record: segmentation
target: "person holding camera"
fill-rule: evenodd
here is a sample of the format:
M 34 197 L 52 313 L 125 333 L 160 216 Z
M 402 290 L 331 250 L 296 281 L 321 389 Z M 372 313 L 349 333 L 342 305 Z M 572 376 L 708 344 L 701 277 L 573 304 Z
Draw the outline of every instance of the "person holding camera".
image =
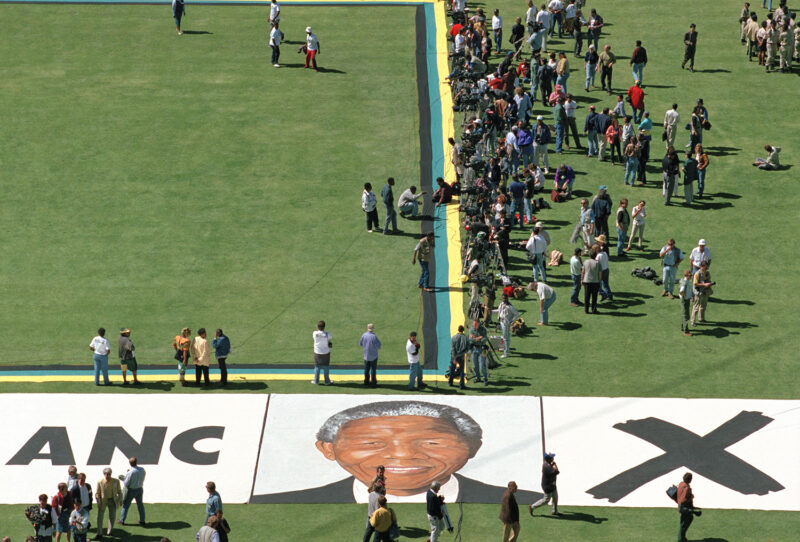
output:
M 410 332 L 406 345 L 406 350 L 409 367 L 409 389 L 412 390 L 424 388 L 422 377 L 422 367 L 420 364 L 419 354 L 421 349 L 421 346 L 418 341 L 416 332 Z
M 691 319 L 691 326 L 696 326 L 697 322 L 705 322 L 705 312 L 709 296 L 710 296 L 712 287 L 715 283 L 711 282 L 710 272 L 708 271 L 709 261 L 703 261 L 699 269 L 695 274 L 693 280 L 693 291 L 695 298 L 692 310 Z
M 44 542 L 52 542 L 53 534 L 55 531 L 55 526 L 58 521 L 58 516 L 54 507 L 48 504 L 48 496 L 42 493 L 39 497 L 39 516 L 38 521 L 33 523 L 37 541 Z
M 688 472 L 683 475 L 683 480 L 679 485 L 677 489 L 677 501 L 680 517 L 679 542 L 687 542 L 686 533 L 692 522 L 695 516 L 700 516 L 702 511 L 694 507 L 693 500 L 693 493 L 690 484 L 692 480 L 692 474 Z
M 331 385 L 332 383 L 329 377 L 330 353 L 332 345 L 331 334 L 325 330 L 326 324 L 324 320 L 320 320 L 317 325 L 317 329 L 312 334 L 314 346 L 314 377 L 311 383 L 317 385 L 319 382 L 320 370 L 324 375 L 324 385 Z

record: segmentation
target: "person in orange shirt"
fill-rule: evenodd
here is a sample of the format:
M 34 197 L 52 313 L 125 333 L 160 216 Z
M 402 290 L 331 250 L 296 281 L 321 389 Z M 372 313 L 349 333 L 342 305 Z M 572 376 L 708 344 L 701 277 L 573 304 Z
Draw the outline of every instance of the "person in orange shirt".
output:
M 683 480 L 679 485 L 677 491 L 677 500 L 680 516 L 679 542 L 687 542 L 686 533 L 693 520 L 695 515 L 699 517 L 701 515 L 701 511 L 695 508 L 693 502 L 693 493 L 690 484 L 692 480 L 692 474 L 688 472 L 683 475 Z
M 191 333 L 190 329 L 187 327 L 182 329 L 180 334 L 175 337 L 172 345 L 175 350 L 175 358 L 178 362 L 178 367 L 179 378 L 182 386 L 186 386 L 185 375 L 186 367 L 190 362 L 190 341 L 189 337 Z

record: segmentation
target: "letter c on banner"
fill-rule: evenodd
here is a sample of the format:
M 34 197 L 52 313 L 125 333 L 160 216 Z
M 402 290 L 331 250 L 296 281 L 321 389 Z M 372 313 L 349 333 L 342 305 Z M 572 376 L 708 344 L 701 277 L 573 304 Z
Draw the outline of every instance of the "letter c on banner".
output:
M 195 448 L 195 444 L 199 441 L 205 439 L 213 438 L 222 440 L 225 428 L 221 426 L 204 426 L 187 430 L 175 437 L 170 444 L 170 450 L 173 456 L 179 460 L 189 464 L 198 465 L 212 465 L 218 462 L 219 451 L 211 452 L 201 452 Z

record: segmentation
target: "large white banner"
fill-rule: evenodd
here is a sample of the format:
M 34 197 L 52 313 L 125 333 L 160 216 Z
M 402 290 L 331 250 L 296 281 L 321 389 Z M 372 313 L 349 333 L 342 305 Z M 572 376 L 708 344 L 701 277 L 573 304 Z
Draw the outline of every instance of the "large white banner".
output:
M 391 502 L 425 502 L 425 493 L 433 480 L 443 483 L 442 491 L 448 502 L 498 502 L 509 481 L 514 480 L 523 488 L 538 491 L 541 450 L 539 398 L 528 396 L 498 397 L 345 395 L 271 395 L 269 409 L 252 502 L 367 502 L 366 487 L 375 475 L 377 465 L 385 466 L 387 494 Z M 522 493 L 519 498 L 533 498 L 533 494 Z
M 144 498 L 146 502 L 183 503 L 206 502 L 205 481 L 215 481 L 224 502 L 246 502 L 249 498 L 267 399 L 267 395 L 243 394 L 215 395 L 157 394 L 128 395 L 116 394 L 1 394 L 0 411 L 4 413 L 3 434 L 0 447 L 0 503 L 34 503 L 41 492 L 53 496 L 57 491 L 57 484 L 66 481 L 68 465 L 76 465 L 93 487 L 102 476 L 103 467 L 111 466 L 114 476 L 125 473 L 129 467 L 128 456 L 136 456 L 140 465 L 145 469 Z
M 586 506 L 666 507 L 675 504 L 664 494 L 668 486 L 679 483 L 684 472 L 692 472 L 695 503 L 698 507 L 738 509 L 800 510 L 800 401 L 724 399 L 579 398 L 569 397 L 544 397 L 544 415 L 548 448 L 557 453 L 559 498 L 561 503 Z

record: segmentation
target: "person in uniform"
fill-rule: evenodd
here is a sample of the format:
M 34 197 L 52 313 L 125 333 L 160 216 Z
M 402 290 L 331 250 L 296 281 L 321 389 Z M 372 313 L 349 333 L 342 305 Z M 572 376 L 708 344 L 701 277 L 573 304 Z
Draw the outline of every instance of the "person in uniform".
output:
M 766 58 L 765 71 L 770 72 L 774 67 L 774 63 L 777 50 L 777 46 L 779 34 L 773 25 L 768 25 L 766 29 Z
M 746 26 L 750 18 L 750 3 L 745 1 L 742 11 L 741 11 L 739 20 L 741 29 L 740 38 L 742 44 L 744 45 L 746 42 Z

